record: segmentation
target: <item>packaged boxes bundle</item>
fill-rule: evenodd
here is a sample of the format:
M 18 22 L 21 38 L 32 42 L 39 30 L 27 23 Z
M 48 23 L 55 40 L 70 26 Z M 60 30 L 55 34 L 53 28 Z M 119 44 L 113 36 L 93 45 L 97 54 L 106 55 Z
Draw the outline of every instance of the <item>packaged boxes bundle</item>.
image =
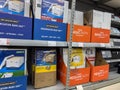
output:
M 96 53 L 96 49 L 94 48 L 83 48 L 85 55 L 85 56 L 87 59 L 87 61 L 88 59 L 93 66 L 95 65 L 95 59 L 96 55 L 95 57 Z
M 62 0 L 34 0 L 33 3 L 34 8 L 35 12 L 34 10 L 35 17 L 36 19 L 40 19 L 54 21 L 58 22 L 66 22 L 66 20 L 64 21 L 63 18 L 67 17 L 65 16 L 67 14 L 68 13 L 63 10 L 69 10 L 67 9 L 68 7 L 68 3 L 69 5 L 68 1 Z M 64 4 L 65 2 L 65 6 Z M 63 14 L 65 13 L 65 15 Z
M 35 49 L 33 55 L 34 53 L 32 60 L 33 58 L 33 75 L 32 73 L 33 81 L 32 79 L 34 86 L 34 88 L 39 88 L 49 86 L 55 85 L 56 83 L 56 61 L 57 63 L 56 56 L 56 51 L 55 49 L 45 48 L 43 49 Z
M 29 17 L 30 13 L 30 0 L 0 0 L 0 12 L 5 12 L 6 13 L 19 15 L 27 17 Z
M 72 50 L 71 60 L 70 67 L 70 81 L 69 85 L 71 86 L 78 85 L 80 84 L 89 82 L 90 72 L 90 68 L 88 64 L 87 65 L 86 67 L 86 62 L 84 53 L 82 49 L 80 48 L 75 48 L 73 49 Z M 60 81 L 65 85 L 66 85 L 66 79 L 67 67 L 68 53 L 68 49 L 66 48 L 62 48 L 64 49 L 60 49 L 60 53 L 59 57 L 60 55 L 58 62 L 58 73 Z
M 0 84 L 3 84 L 1 85 L 0 85 L 0 89 L 7 88 L 16 89 L 21 90 L 19 89 L 23 89 L 25 90 L 27 87 L 27 82 L 26 71 L 27 73 L 26 66 L 26 62 L 27 56 L 26 58 L 27 50 L 25 49 L 8 49 L 0 48 Z M 12 86 L 11 88 L 11 84 L 8 84 L 6 87 L 6 83 L 9 82 L 16 82 L 12 84 Z M 20 81 L 23 80 L 22 82 Z M 18 86 L 20 87 L 17 87 Z

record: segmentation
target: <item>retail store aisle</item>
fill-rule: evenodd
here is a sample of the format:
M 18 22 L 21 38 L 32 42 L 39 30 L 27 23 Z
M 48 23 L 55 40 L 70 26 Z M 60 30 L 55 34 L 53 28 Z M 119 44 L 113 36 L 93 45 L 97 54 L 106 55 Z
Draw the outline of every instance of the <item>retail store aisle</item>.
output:
M 98 89 L 96 90 L 120 90 L 120 83 L 119 83 L 109 86 Z

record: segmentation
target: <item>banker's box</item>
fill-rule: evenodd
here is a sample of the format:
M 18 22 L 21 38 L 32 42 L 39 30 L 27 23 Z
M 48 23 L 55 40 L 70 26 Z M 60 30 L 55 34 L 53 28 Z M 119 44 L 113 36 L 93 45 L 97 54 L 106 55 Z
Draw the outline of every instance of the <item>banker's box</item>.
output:
M 110 30 L 97 28 L 92 28 L 91 38 L 91 42 L 98 43 L 109 43 L 110 41 Z
M 77 67 L 75 63 L 79 63 L 77 62 L 74 63 L 75 67 L 72 65 L 70 68 L 70 81 L 69 85 L 72 86 L 73 86 L 85 83 L 89 82 L 90 74 L 90 68 L 88 62 L 87 63 L 84 57 L 84 63 L 85 61 L 87 65 L 78 66 Z M 63 57 L 61 53 L 59 56 L 58 65 L 58 74 L 59 76 L 58 77 L 63 84 L 66 85 L 66 81 L 67 75 L 66 77 L 67 69 L 67 64 L 66 66 L 67 62 L 67 59 L 65 59 L 65 53 Z M 80 58 L 83 59 L 82 57 Z M 82 55 L 82 53 L 80 54 Z M 71 64 L 73 64 L 72 62 Z
M 35 19 L 34 24 L 34 34 L 33 39 L 36 40 L 42 40 L 57 41 L 66 41 L 66 24 L 57 22 L 43 20 Z
M 56 50 L 54 49 L 49 49 L 43 48 L 45 49 L 35 49 L 35 57 L 32 59 L 35 60 L 35 64 L 33 65 L 33 69 L 32 74 L 33 72 L 32 76 L 33 80 L 32 80 L 34 87 L 35 88 L 39 88 L 55 85 L 56 83 Z
M 91 70 L 89 71 L 91 71 L 90 80 L 91 82 L 95 82 L 103 80 L 107 80 L 109 75 L 109 65 L 106 61 L 106 60 L 103 59 L 102 54 L 100 51 L 97 51 L 96 55 L 95 66 L 94 66 L 89 62 Z
M 92 27 L 88 26 L 74 25 L 73 34 L 72 41 L 75 42 L 90 42 L 91 32 L 91 28 Z M 70 33 L 70 24 L 68 24 L 67 33 L 67 41 L 69 41 Z
M 18 15 L 22 16 L 29 17 L 30 13 L 30 0 L 1 0 L 0 3 L 0 12 L 2 12 L 10 14 Z
M 27 17 L 23 17 L 21 16 L 15 15 L 4 13 L 1 12 L 0 15 L 0 38 L 4 38 L 19 39 L 32 39 L 32 19 Z

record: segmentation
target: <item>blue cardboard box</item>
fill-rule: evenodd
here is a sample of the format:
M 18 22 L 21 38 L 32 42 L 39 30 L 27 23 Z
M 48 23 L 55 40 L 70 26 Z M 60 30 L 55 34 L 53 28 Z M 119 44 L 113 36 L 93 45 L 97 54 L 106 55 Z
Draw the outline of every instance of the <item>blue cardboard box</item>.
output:
M 26 49 L 6 49 L 0 48 L 0 79 L 5 78 L 10 78 L 15 77 L 22 76 L 26 75 Z
M 57 22 L 43 20 L 35 19 L 34 24 L 34 36 L 33 36 L 35 40 L 41 40 L 56 41 L 66 41 L 66 24 Z
M 0 79 L 0 90 L 27 90 L 27 76 L 20 76 L 20 77 L 6 78 Z
M 47 20 L 55 21 L 59 22 L 63 22 L 64 6 L 64 0 L 42 0 L 42 4 L 41 17 L 42 19 Z
M 21 16 L 8 14 L 4 13 L 0 13 L 0 38 L 4 38 L 19 39 L 32 39 L 32 19 L 31 18 L 23 17 Z

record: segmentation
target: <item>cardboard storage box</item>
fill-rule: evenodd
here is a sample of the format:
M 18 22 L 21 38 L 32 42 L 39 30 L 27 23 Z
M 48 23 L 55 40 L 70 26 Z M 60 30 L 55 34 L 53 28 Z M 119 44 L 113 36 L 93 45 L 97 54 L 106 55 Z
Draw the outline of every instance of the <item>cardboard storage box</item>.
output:
M 70 83 L 69 84 L 70 86 L 79 85 L 80 84 L 86 83 L 89 82 L 89 77 L 90 77 L 90 67 L 89 66 L 84 66 L 84 67 L 78 66 L 79 65 L 79 62 L 76 61 L 76 62 L 74 61 L 74 63 L 78 63 L 78 64 L 74 64 L 74 67 L 73 64 L 72 64 L 73 62 L 71 61 L 71 67 L 70 67 Z M 63 53 L 63 58 L 61 54 L 59 60 L 58 60 L 58 69 L 59 70 L 58 73 L 59 73 L 59 78 L 61 82 L 63 83 L 64 85 L 66 85 L 67 61 L 68 59 L 66 57 L 69 57 L 65 55 L 65 53 Z M 74 51 L 79 50 L 81 51 L 81 49 L 73 49 L 73 53 L 72 56 L 75 55 Z M 86 62 L 84 57 L 84 53 L 82 53 L 83 54 L 83 57 L 80 58 L 83 59 Z M 63 49 L 64 52 L 64 49 Z M 80 53 L 79 54 L 80 54 Z M 72 59 L 71 59 L 72 60 Z
M 57 41 L 66 41 L 66 24 L 57 22 L 43 20 L 35 19 L 34 24 L 34 35 L 33 39 L 36 40 L 42 40 Z
M 109 29 L 110 31 L 111 25 L 111 18 L 112 14 L 107 12 L 104 12 L 96 10 L 90 10 L 92 11 L 85 12 L 84 17 L 84 24 L 89 25 L 95 28 Z
M 33 65 L 32 81 L 34 85 L 34 88 L 40 88 L 48 86 L 51 86 L 56 84 L 56 60 L 57 62 L 56 57 L 56 51 L 55 49 L 45 48 L 43 49 L 35 49 L 34 53 L 32 54 L 34 54 L 32 59 L 33 59 L 34 62 Z
M 95 65 L 95 61 L 96 49 L 94 48 L 90 48 L 84 47 L 86 48 L 83 48 L 85 55 L 85 56 L 87 59 L 87 61 L 88 59 L 93 66 Z
M 75 42 L 90 42 L 91 28 L 90 26 L 86 26 L 74 25 L 73 36 L 72 41 Z M 70 24 L 68 24 L 68 26 L 67 30 L 68 28 L 67 33 L 67 41 L 69 41 L 70 29 Z
M 21 16 L 8 14 L 4 13 L 0 13 L 0 38 L 4 38 L 19 39 L 32 39 L 32 19 L 31 18 L 23 17 Z
M 30 0 L 1 0 L 0 3 L 0 12 L 5 12 L 6 13 L 19 15 L 27 17 L 29 17 L 30 13 Z
M 92 28 L 91 41 L 91 42 L 100 43 L 109 43 L 110 39 L 110 30 L 97 28 Z
M 96 54 L 96 61 L 95 59 L 96 63 L 95 61 L 95 66 L 94 66 L 89 62 L 91 69 L 91 73 L 90 80 L 91 82 L 95 82 L 108 79 L 109 71 L 109 64 L 103 59 L 102 54 L 99 50 Z
M 27 88 L 27 75 L 26 77 L 27 72 L 26 68 L 26 64 L 27 56 L 26 58 L 27 50 L 25 49 L 20 49 L 6 48 L 8 49 L 4 48 L 0 48 L 0 90 L 6 89 L 7 90 L 11 89 L 12 90 L 26 90 Z
M 75 25 L 83 25 L 83 12 L 79 11 L 75 11 L 74 22 Z M 70 25 L 71 15 L 71 10 L 69 8 L 68 17 L 68 22 Z

